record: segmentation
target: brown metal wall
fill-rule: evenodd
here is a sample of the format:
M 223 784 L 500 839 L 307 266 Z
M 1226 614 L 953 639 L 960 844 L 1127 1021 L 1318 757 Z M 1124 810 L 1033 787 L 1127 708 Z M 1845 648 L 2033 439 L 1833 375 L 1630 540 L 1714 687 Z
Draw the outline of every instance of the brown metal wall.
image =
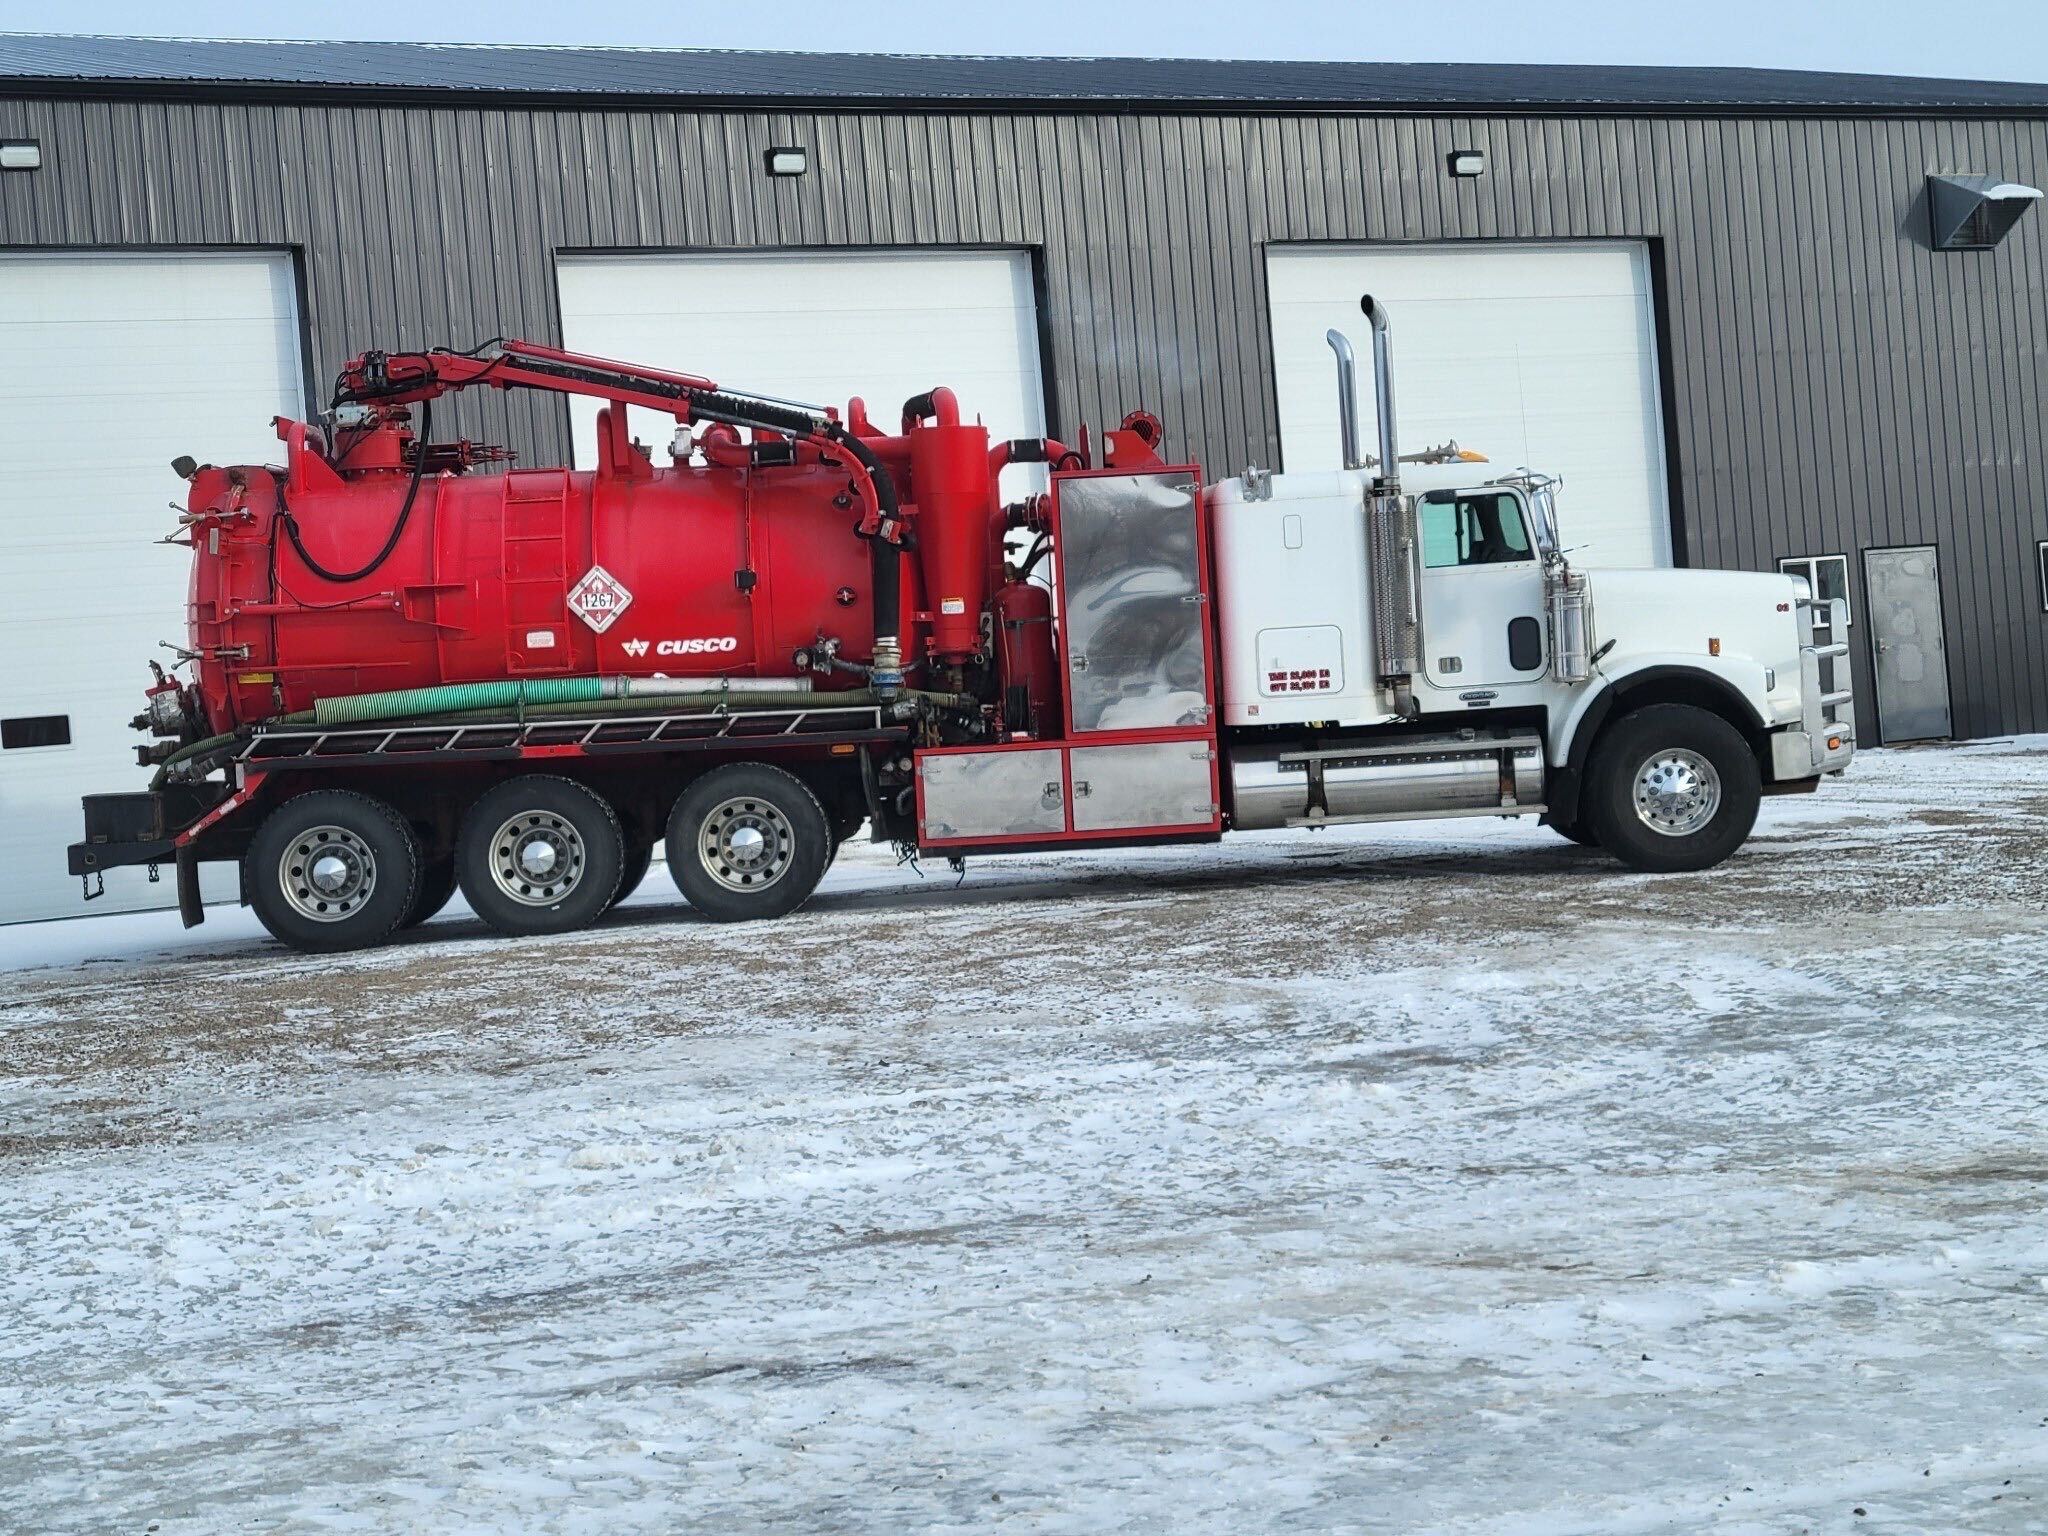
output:
M 1957 733 L 2048 729 L 2048 628 L 2035 579 L 2034 540 L 2048 538 L 2042 406 L 2048 371 L 2048 225 L 2037 211 L 1994 253 L 1937 255 L 1926 248 L 1919 200 L 1929 170 L 1987 171 L 2039 185 L 2048 180 L 2048 122 L 1960 120 L 707 112 L 0 99 L 0 132 L 43 139 L 44 170 L 0 176 L 0 246 L 285 245 L 300 250 L 313 366 L 321 381 L 362 345 L 467 344 L 497 334 L 557 337 L 553 258 L 559 249 L 981 244 L 1030 246 L 1039 253 L 1054 423 L 1063 430 L 1146 404 L 1218 474 L 1279 458 L 1261 254 L 1272 240 L 1650 239 L 1660 274 L 1677 544 L 1691 564 L 1768 568 L 1780 554 L 1847 553 L 1859 600 L 1861 549 L 1931 541 L 1942 553 Z M 567 454 L 566 417 L 558 402 L 518 397 L 463 401 L 463 430 L 510 441 L 530 462 Z M 785 142 L 811 148 L 808 176 L 771 181 L 762 153 Z M 1443 160 L 1453 146 L 1487 150 L 1487 176 L 1453 182 Z

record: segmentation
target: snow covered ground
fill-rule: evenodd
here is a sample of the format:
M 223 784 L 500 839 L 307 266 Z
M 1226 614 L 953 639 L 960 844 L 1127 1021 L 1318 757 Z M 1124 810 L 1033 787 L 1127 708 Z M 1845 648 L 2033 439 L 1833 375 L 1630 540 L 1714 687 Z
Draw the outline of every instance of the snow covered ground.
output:
M 979 1531 L 1908 1532 L 2048 1529 L 2048 965 L 2048 739 L 1958 749 L 1870 753 L 1816 798 L 1769 802 L 1756 840 L 1707 876 L 1640 877 L 1532 826 L 1466 823 L 1243 838 L 1218 848 L 977 862 L 963 884 L 852 847 L 807 911 L 774 927 L 711 927 L 652 883 L 600 931 L 510 944 L 457 914 L 390 951 L 323 961 L 282 953 L 232 910 L 190 935 L 157 916 L 0 931 L 0 1531 Z

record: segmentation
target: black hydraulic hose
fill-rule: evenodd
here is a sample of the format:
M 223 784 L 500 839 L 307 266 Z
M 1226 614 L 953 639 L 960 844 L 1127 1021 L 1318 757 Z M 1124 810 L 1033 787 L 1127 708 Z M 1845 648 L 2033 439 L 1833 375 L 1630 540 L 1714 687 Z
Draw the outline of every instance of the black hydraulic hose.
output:
M 899 524 L 901 515 L 898 492 L 889 470 L 863 439 L 835 421 L 820 426 L 816 417 L 804 410 L 715 391 L 691 391 L 688 396 L 693 418 L 752 428 L 769 428 L 797 437 L 823 436 L 847 451 L 865 470 L 874 489 L 878 512 L 884 523 Z M 870 540 L 873 625 L 876 637 L 896 637 L 900 628 L 901 591 L 901 547 L 879 532 Z M 761 445 L 756 445 L 749 457 L 761 453 Z
M 877 636 L 897 634 L 900 623 L 901 595 L 901 550 L 880 536 L 871 540 L 871 581 L 873 588 L 874 625 Z
M 282 517 L 286 533 L 301 560 L 314 575 L 331 583 L 342 584 L 359 580 L 375 572 L 393 553 L 408 523 L 422 482 L 431 432 L 431 402 L 422 402 L 421 429 L 415 440 L 415 463 L 402 505 L 384 544 L 369 562 L 353 572 L 336 572 L 324 567 L 310 553 L 302 540 L 296 517 L 286 510 Z
M 683 392 L 694 420 L 711 421 L 752 428 L 765 428 L 798 437 L 813 436 L 819 431 L 820 416 L 802 407 L 780 405 L 718 391 L 687 390 Z
M 898 635 L 901 605 L 901 547 L 879 534 L 870 539 L 873 621 L 876 636 Z M 835 422 L 826 428 L 826 435 L 849 452 L 865 468 L 873 484 L 879 512 L 887 522 L 896 522 L 901 517 L 897 491 L 888 469 L 861 438 Z
M 161 788 L 167 781 L 172 768 L 236 742 L 239 738 L 237 733 L 229 732 L 209 737 L 190 744 L 172 753 L 158 766 L 149 784 L 152 790 Z

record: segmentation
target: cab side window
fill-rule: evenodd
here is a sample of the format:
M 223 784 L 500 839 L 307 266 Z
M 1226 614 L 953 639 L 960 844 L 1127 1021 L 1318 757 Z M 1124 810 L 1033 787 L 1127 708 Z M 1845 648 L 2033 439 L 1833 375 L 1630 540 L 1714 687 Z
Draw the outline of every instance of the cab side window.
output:
M 1533 546 L 1518 499 L 1504 492 L 1426 497 L 1417 509 L 1425 568 L 1434 569 L 1533 561 Z

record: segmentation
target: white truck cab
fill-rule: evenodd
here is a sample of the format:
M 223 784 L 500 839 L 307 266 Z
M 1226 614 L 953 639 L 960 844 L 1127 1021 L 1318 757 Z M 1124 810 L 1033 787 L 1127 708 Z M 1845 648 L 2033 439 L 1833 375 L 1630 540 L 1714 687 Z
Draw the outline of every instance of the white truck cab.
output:
M 1236 827 L 1303 826 L 1436 815 L 1540 815 L 1560 832 L 1647 869 L 1702 868 L 1724 857 L 1748 835 L 1761 794 L 1805 791 L 1846 766 L 1855 748 L 1841 602 L 1816 603 L 1797 577 L 1720 571 L 1577 569 L 1560 541 L 1555 480 L 1525 471 L 1494 477 L 1455 451 L 1434 450 L 1412 469 L 1396 453 L 1385 313 L 1368 297 L 1362 305 L 1373 326 L 1382 441 L 1377 461 L 1363 461 L 1356 446 L 1349 344 L 1335 331 L 1347 470 L 1290 475 L 1253 472 L 1212 485 L 1206 497 L 1215 544 L 1221 699 Z

